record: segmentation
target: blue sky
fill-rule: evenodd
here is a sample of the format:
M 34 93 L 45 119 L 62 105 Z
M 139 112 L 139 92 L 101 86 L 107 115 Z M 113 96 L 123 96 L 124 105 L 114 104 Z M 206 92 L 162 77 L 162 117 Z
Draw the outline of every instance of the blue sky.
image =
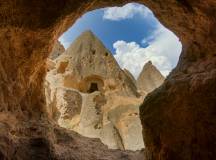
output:
M 147 61 L 151 60 L 154 65 L 160 70 L 162 74 L 166 76 L 176 65 L 179 55 L 181 51 L 181 44 L 178 38 L 170 31 L 161 25 L 149 9 L 142 5 L 133 3 L 130 3 L 126 5 L 121 7 L 113 7 L 100 9 L 89 12 L 84 15 L 78 19 L 74 25 L 59 38 L 59 39 L 66 49 L 73 41 L 77 37 L 85 30 L 91 30 L 104 44 L 113 54 L 119 64 L 123 68 L 127 68 L 136 78 L 141 71 L 143 66 Z

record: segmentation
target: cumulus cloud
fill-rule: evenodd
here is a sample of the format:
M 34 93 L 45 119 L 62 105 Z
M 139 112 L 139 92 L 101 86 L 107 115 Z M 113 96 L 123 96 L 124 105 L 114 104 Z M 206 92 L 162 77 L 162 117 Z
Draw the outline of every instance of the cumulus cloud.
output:
M 68 38 L 66 38 L 63 36 L 62 36 L 58 39 L 61 43 L 61 45 L 62 43 L 65 49 L 66 49 L 70 46 L 71 42 Z
M 127 4 L 122 7 L 110 7 L 105 9 L 104 12 L 103 19 L 111 20 L 116 21 L 122 20 L 125 19 L 130 19 L 137 15 L 139 15 L 143 17 L 147 17 L 149 15 L 153 13 L 146 7 L 142 5 L 139 5 L 134 3 L 130 3 L 128 4 Z
M 182 46 L 178 39 L 172 32 L 168 30 L 160 24 L 158 24 L 158 26 L 154 33 L 149 37 L 148 37 L 141 42 L 144 43 L 148 43 L 148 46 L 145 48 L 141 47 L 140 45 L 135 42 L 126 42 L 121 40 L 117 41 L 113 44 L 114 49 L 116 50 L 116 54 L 114 56 L 121 67 L 127 69 L 137 78 L 143 67 L 145 63 L 151 60 L 153 64 L 157 67 L 164 76 L 167 76 L 172 69 L 176 66 L 178 60 L 179 54 L 180 56 Z
M 145 63 L 151 60 L 153 64 L 157 67 L 164 76 L 167 76 L 172 69 L 176 66 L 178 60 L 179 54 L 180 56 L 182 46 L 177 37 L 170 31 L 164 27 L 158 22 L 155 22 L 156 28 L 154 32 L 149 36 L 142 40 L 141 44 L 148 45 L 144 48 L 135 42 L 126 42 L 122 40 L 117 41 L 112 45 L 116 51 L 115 57 L 118 62 L 122 68 L 126 68 L 137 78 L 143 67 Z M 154 15 L 147 7 L 133 3 L 130 3 L 122 7 L 111 7 L 104 10 L 103 18 L 108 20 L 117 21 L 127 19 L 131 19 L 138 15 L 145 18 Z

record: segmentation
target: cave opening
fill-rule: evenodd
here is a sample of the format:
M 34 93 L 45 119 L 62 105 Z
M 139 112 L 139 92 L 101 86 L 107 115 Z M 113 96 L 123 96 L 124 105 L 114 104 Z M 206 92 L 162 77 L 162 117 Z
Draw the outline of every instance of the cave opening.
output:
M 87 160 L 91 159 L 136 160 L 145 159 L 136 157 L 144 154 L 147 160 L 162 159 L 162 160 L 173 159 L 187 160 L 192 159 L 215 159 L 216 137 L 215 131 L 216 125 L 215 114 L 215 83 L 216 79 L 215 64 L 215 39 L 216 35 L 215 24 L 215 0 L 198 1 L 190 0 L 159 0 L 155 1 L 145 0 L 137 1 L 150 7 L 163 24 L 176 33 L 180 38 L 183 44 L 183 50 L 177 66 L 168 76 L 164 83 L 159 88 L 148 94 L 137 113 L 133 114 L 127 112 L 138 107 L 128 104 L 129 98 L 124 97 L 136 93 L 135 85 L 127 86 L 126 82 L 130 81 L 137 82 L 130 73 L 134 73 L 138 69 L 119 70 L 114 67 L 116 71 L 115 78 L 108 78 L 104 80 L 104 93 L 96 92 L 90 94 L 83 92 L 76 92 L 83 86 L 79 83 L 84 77 L 75 74 L 85 74 L 89 76 L 85 71 L 91 71 L 98 64 L 104 64 L 100 67 L 101 71 L 113 65 L 92 59 L 87 56 L 80 55 L 73 71 L 69 69 L 74 65 L 69 62 L 63 72 L 57 73 L 55 63 L 58 63 L 59 57 L 49 64 L 49 73 L 54 73 L 55 81 L 49 76 L 45 84 L 48 88 L 47 93 L 52 97 L 48 97 L 47 104 L 58 106 L 57 110 L 49 108 L 58 114 L 58 126 L 45 108 L 46 104 L 44 93 L 45 61 L 54 43 L 60 35 L 81 15 L 98 8 L 117 5 L 122 5 L 129 1 L 115 0 L 75 1 L 71 0 L 53 1 L 33 1 L 25 0 L 19 1 L 13 0 L 9 3 L 3 2 L 0 6 L 1 23 L 0 78 L 0 99 L 1 105 L 0 128 L 1 132 L 0 155 L 1 159 L 66 159 Z M 145 50 L 139 48 L 148 48 L 148 53 L 156 49 L 150 45 L 155 44 L 155 36 L 142 39 L 142 46 L 123 38 L 115 40 L 114 50 L 123 67 L 126 61 L 132 60 L 128 64 L 136 65 L 139 61 L 131 57 L 127 48 L 131 49 L 139 60 L 146 56 L 137 56 Z M 134 115 L 139 116 L 137 120 L 141 119 L 145 144 L 144 153 L 116 150 L 110 150 L 97 139 L 86 138 L 87 136 L 96 137 L 103 135 L 104 144 L 112 142 L 110 149 L 119 146 L 130 150 L 132 142 L 124 136 L 128 126 L 138 134 L 137 128 L 130 124 L 133 119 L 129 119 L 127 115 L 135 119 Z M 103 20 L 112 19 L 113 23 L 126 18 L 134 17 L 131 13 L 145 13 L 138 7 L 138 11 L 129 5 L 129 8 L 119 11 L 119 7 L 114 8 L 114 13 L 109 10 Z M 124 30 L 121 26 L 121 30 L 112 28 L 112 34 L 107 31 L 103 32 L 105 36 L 114 35 Z M 125 35 L 135 33 L 133 29 L 140 25 L 123 25 L 130 27 Z M 91 65 L 87 65 L 88 69 L 82 70 L 83 65 L 86 58 L 91 61 Z M 152 63 L 165 61 L 165 57 L 158 58 L 154 57 Z M 64 76 L 68 77 L 69 87 L 60 84 L 64 80 Z M 78 50 L 85 51 L 87 45 L 79 45 Z M 161 42 L 167 42 L 168 38 L 160 40 L 160 47 L 166 46 Z M 126 88 L 120 86 L 119 79 L 124 80 Z M 118 101 L 108 99 L 113 96 L 118 97 Z M 135 135 L 132 140 L 143 141 Z M 98 58 L 98 48 L 93 55 Z M 77 134 L 73 131 L 82 132 L 84 136 Z M 158 39 L 158 33 L 164 32 L 160 29 L 156 34 Z M 119 107 L 108 108 L 114 104 Z M 91 129 L 93 123 L 97 130 Z M 147 31 L 146 27 L 142 25 L 142 29 Z M 106 135 L 115 135 L 112 137 L 107 138 Z M 105 77 L 108 72 L 102 72 Z M 109 60 L 113 56 L 106 56 Z M 169 70 L 163 69 L 165 74 Z M 70 50 L 75 52 L 76 47 Z M 100 114 L 105 112 L 106 117 Z M 89 19 L 92 23 L 94 19 Z M 143 34 L 139 33 L 135 37 Z M 174 39 L 169 39 L 172 43 Z M 73 59 L 73 55 L 68 57 Z M 103 133 L 100 128 L 104 128 Z M 95 112 L 96 107 L 99 111 Z M 123 52 L 126 57 L 122 56 Z M 100 35 L 96 35 L 101 39 Z
M 98 84 L 93 82 L 89 84 L 91 85 L 90 86 L 88 92 L 88 93 L 92 93 L 96 91 L 99 91 L 98 86 Z
M 64 99 L 61 103 L 66 103 L 68 108 L 79 107 L 79 112 L 76 117 L 71 117 L 69 121 L 59 117 L 60 126 L 73 130 L 84 136 L 92 138 L 98 138 L 111 149 L 119 149 L 136 151 L 144 148 L 142 129 L 139 116 L 139 107 L 147 95 L 161 85 L 172 70 L 177 64 L 182 47 L 178 37 L 159 22 L 150 9 L 138 3 L 129 3 L 120 7 L 111 7 L 94 10 L 85 14 L 70 28 L 62 35 L 54 48 L 58 48 L 62 53 L 58 53 L 59 56 L 54 60 L 57 65 L 67 61 L 67 71 L 60 73 L 56 76 L 54 70 L 48 73 L 49 79 L 49 83 L 52 84 L 51 76 L 55 78 L 54 85 L 59 81 L 60 77 L 71 77 L 67 81 L 74 85 L 62 86 L 77 92 L 82 98 L 81 102 L 77 102 L 77 99 L 73 98 L 74 93 L 69 96 L 67 101 Z M 104 133 L 105 130 L 111 133 L 108 135 Z M 102 126 L 96 129 L 95 126 Z M 61 94 L 66 94 L 64 90 Z M 79 106 L 73 105 L 79 103 Z M 79 122 L 76 120 L 79 116 Z M 100 112 L 96 111 L 100 108 Z M 95 112 L 92 108 L 96 109 Z

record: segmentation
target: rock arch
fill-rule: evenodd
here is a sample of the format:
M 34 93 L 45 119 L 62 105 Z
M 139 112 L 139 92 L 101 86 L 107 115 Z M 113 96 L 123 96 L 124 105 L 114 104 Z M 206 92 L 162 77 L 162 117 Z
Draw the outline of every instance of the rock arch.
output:
M 183 45 L 183 50 L 178 65 L 168 77 L 163 85 L 148 96 L 140 109 L 144 137 L 147 150 L 147 159 L 214 159 L 216 151 L 216 129 L 215 106 L 216 102 L 215 98 L 216 84 L 216 54 L 215 50 L 216 46 L 216 32 L 215 28 L 216 24 L 216 4 L 215 0 L 159 0 L 155 1 L 149 0 L 136 0 L 132 2 L 138 2 L 147 5 L 155 14 L 164 25 L 176 33 Z M 26 128 L 32 125 L 37 130 L 47 119 L 45 108 L 45 101 L 43 89 L 43 82 L 46 71 L 45 66 L 45 62 L 48 55 L 57 39 L 67 28 L 73 24 L 76 19 L 86 12 L 95 9 L 108 6 L 121 5 L 132 1 L 129 0 L 104 0 L 100 1 L 96 0 L 60 0 L 43 1 L 41 0 L 13 0 L 7 1 L 0 0 L 0 7 L 0 37 L 1 41 L 0 48 L 0 100 L 1 120 L 9 126 L 14 129 L 13 133 L 25 134 L 20 131 L 28 131 L 26 137 L 36 133 Z M 38 139 L 33 143 L 39 143 L 45 147 L 49 146 L 47 140 L 42 139 Z M 1 151 L 0 155 L 4 156 L 8 154 L 9 159 L 11 150 L 9 146 L 7 149 Z M 9 123 L 11 119 L 15 119 L 18 125 L 15 126 Z M 35 149 L 34 153 L 27 154 L 34 154 L 41 151 Z M 51 152 L 48 150 L 50 157 Z M 43 136 L 39 132 L 38 135 Z M 19 150 L 16 154 L 20 154 Z M 9 133 L 5 131 L 6 135 Z

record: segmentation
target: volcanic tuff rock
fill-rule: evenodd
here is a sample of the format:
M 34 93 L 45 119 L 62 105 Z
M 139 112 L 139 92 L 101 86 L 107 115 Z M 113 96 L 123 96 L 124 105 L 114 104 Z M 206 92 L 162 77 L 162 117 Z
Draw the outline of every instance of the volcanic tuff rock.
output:
M 137 81 L 136 80 L 130 71 L 125 68 L 124 68 L 123 72 L 124 71 L 126 75 L 127 76 L 133 81 L 133 84 L 137 86 Z
M 153 65 L 151 61 L 150 61 L 146 63 L 143 68 L 137 80 L 137 84 L 138 88 L 142 91 L 146 91 L 148 93 L 152 91 L 156 88 L 157 88 L 163 83 L 165 78 L 163 76 L 157 68 Z
M 91 31 L 86 31 L 79 36 L 70 47 L 66 50 L 64 54 L 56 59 L 57 67 L 57 73 L 63 73 L 66 77 L 62 84 L 66 87 L 73 88 L 85 93 L 90 92 L 90 88 L 91 82 L 97 81 L 97 85 L 99 91 L 104 92 L 101 90 L 108 90 L 120 94 L 128 95 L 133 96 L 139 96 L 136 90 L 136 87 L 128 76 L 125 75 L 124 71 L 122 71 L 118 64 L 110 52 L 104 46 L 101 41 L 96 38 Z
M 22 126 L 14 126 L 19 130 L 19 134 L 13 135 L 10 133 L 15 131 L 7 125 L 9 124 L 0 123 L 0 145 L 5 147 L 1 147 L 0 158 L 2 160 L 14 160 L 15 158 L 18 160 L 80 160 L 93 160 L 97 159 L 100 160 L 104 158 L 104 157 L 108 160 L 144 160 L 144 152 L 138 152 L 114 150 L 110 150 L 97 139 L 94 139 L 81 136 L 75 132 L 64 129 L 57 126 L 48 126 L 51 124 L 45 123 L 39 125 L 37 124 L 41 122 L 31 122 L 33 121 L 23 123 Z M 38 134 L 43 134 L 43 137 L 37 137 Z M 44 130 L 50 131 L 45 135 Z M 22 129 L 27 128 L 25 131 Z M 32 138 L 26 138 L 30 136 Z M 17 137 L 21 135 L 21 137 Z
M 79 160 L 124 159 L 138 159 L 136 154 L 130 153 L 133 157 L 129 156 L 124 152 L 108 150 L 98 142 L 91 141 L 91 146 L 87 147 L 90 143 L 84 137 L 80 137 L 78 142 L 78 137 L 71 135 L 67 137 L 67 132 L 61 128 L 56 140 L 55 135 L 52 131 L 56 129 L 47 116 L 44 91 L 44 81 L 46 70 L 46 60 L 59 36 L 65 31 L 82 15 L 88 11 L 100 8 L 121 5 L 130 2 L 137 2 L 145 5 L 152 9 L 157 18 L 167 27 L 173 31 L 180 39 L 182 43 L 183 49 L 178 65 L 166 79 L 163 85 L 148 95 L 140 110 L 140 116 L 142 123 L 146 149 L 148 159 L 153 160 L 157 159 L 166 160 L 174 159 L 179 160 L 210 160 L 215 159 L 216 151 L 216 138 L 215 95 L 216 87 L 215 83 L 216 79 L 216 42 L 215 18 L 216 12 L 216 0 L 159 0 L 155 1 L 145 0 L 114 0 L 110 0 L 90 1 L 82 0 L 76 1 L 72 0 L 48 1 L 39 0 L 35 1 L 24 0 L 20 1 L 14 0 L 7 1 L 1 0 L 0 11 L 0 41 L 0 112 L 1 132 L 0 155 L 1 159 L 36 159 L 73 159 Z
M 55 59 L 62 54 L 65 50 L 64 46 L 58 41 L 57 41 L 54 46 L 50 54 L 49 58 L 53 60 Z
M 46 85 L 47 87 L 46 91 L 48 108 L 48 112 L 52 119 L 56 120 L 60 126 L 77 131 L 79 133 L 85 136 L 93 138 L 99 138 L 111 148 L 115 148 L 136 150 L 144 147 L 142 140 L 141 124 L 139 118 L 139 106 L 142 101 L 137 91 L 135 79 L 133 77 L 128 71 L 121 69 L 111 53 L 107 50 L 99 39 L 90 31 L 83 32 L 66 51 L 52 63 L 56 63 L 56 67 L 48 72 Z M 120 116 L 119 118 L 110 115 Z M 73 113 L 78 110 L 80 112 Z M 135 136 L 137 140 L 133 140 Z M 116 113 L 114 112 L 122 112 L 123 113 Z

